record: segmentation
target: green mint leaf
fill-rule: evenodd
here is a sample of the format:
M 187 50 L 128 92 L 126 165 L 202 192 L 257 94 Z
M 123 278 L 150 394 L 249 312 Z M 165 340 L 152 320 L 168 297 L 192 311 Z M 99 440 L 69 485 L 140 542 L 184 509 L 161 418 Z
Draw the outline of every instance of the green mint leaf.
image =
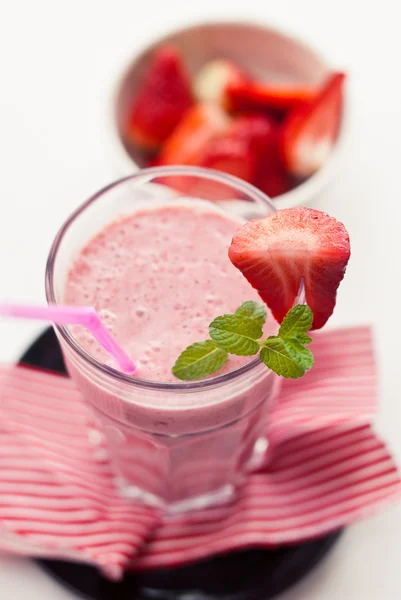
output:
M 300 335 L 305 334 L 310 330 L 313 320 L 313 314 L 308 305 L 297 305 L 289 311 L 285 317 L 280 327 L 278 336 L 283 339 L 293 339 Z
M 197 342 L 186 348 L 178 358 L 172 370 L 173 374 L 179 379 L 184 380 L 192 380 L 204 378 L 220 369 L 226 362 L 228 358 L 228 353 L 219 348 L 210 340 L 201 342 Z
M 271 336 L 263 342 L 263 347 L 260 353 L 260 359 L 264 364 L 277 374 L 286 378 L 291 378 L 295 379 L 300 377 L 305 374 L 305 369 L 295 360 L 289 351 L 284 340 L 275 336 Z
M 307 334 L 313 324 L 313 313 L 307 305 L 297 305 L 287 313 L 281 325 L 277 336 L 270 336 L 265 340 L 259 341 L 263 334 L 262 328 L 266 320 L 267 312 L 264 306 L 254 301 L 249 301 L 242 304 L 237 310 L 235 314 L 227 314 L 216 318 L 209 326 L 211 340 L 195 343 L 184 350 L 177 360 L 172 370 L 174 375 L 181 380 L 192 380 L 204 378 L 220 369 L 228 361 L 228 353 L 244 356 L 251 356 L 260 353 L 260 359 L 269 368 L 281 377 L 296 379 L 300 377 L 314 365 L 314 358 L 312 353 L 306 346 L 313 341 Z
M 286 348 L 289 355 L 300 367 L 306 371 L 312 368 L 314 362 L 314 358 L 312 352 L 301 343 L 295 339 L 293 340 L 283 340 Z
M 261 325 L 249 316 L 243 316 L 236 314 L 232 315 L 228 314 L 215 318 L 209 326 L 209 332 L 212 339 L 218 347 L 236 355 L 247 356 L 257 354 L 260 348 L 258 340 L 263 334 Z
M 235 314 L 242 316 L 247 316 L 251 318 L 263 326 L 265 322 L 267 317 L 267 313 L 266 309 L 264 305 L 253 301 L 246 301 L 236 310 Z
M 304 334 L 300 333 L 302 334 L 297 334 L 295 338 L 299 343 L 303 345 L 307 345 L 311 343 L 313 339 L 306 334 Z

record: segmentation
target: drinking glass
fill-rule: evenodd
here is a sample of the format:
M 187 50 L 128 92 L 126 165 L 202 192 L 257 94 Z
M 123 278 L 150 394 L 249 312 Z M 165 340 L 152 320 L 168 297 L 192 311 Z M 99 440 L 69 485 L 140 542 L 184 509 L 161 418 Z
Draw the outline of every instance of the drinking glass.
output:
M 260 467 L 264 459 L 268 442 L 266 438 L 266 423 L 278 393 L 279 378 L 255 357 L 233 371 L 199 381 L 156 382 L 125 374 L 97 360 L 80 345 L 69 326 L 55 326 L 68 371 L 94 412 L 107 440 L 110 459 L 114 469 L 117 485 L 124 496 L 174 512 L 192 510 L 231 500 L 249 472 Z M 256 189 L 239 179 L 210 170 L 188 167 L 148 168 L 105 187 L 74 212 L 58 233 L 50 251 L 46 272 L 46 291 L 48 303 L 62 303 L 69 269 L 82 247 L 109 223 L 144 206 L 149 207 L 201 199 L 240 221 L 259 218 L 272 212 L 274 208 L 266 196 Z

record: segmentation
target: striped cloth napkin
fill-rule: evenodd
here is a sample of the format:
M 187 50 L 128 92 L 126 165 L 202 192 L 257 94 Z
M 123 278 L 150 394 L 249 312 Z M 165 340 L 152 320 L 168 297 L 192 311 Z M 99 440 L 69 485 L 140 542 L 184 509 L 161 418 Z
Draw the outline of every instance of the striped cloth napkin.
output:
M 72 381 L 67 377 L 22 367 L 0 366 L 0 552 L 85 562 L 97 566 L 108 577 L 118 579 L 128 570 L 176 566 L 216 553 L 256 546 L 271 546 L 294 543 L 324 534 L 372 514 L 385 505 L 401 497 L 401 480 L 389 451 L 371 428 L 377 401 L 376 379 L 370 328 L 355 328 L 314 335 L 315 367 L 299 381 L 285 381 L 280 400 L 271 416 L 268 433 L 270 444 L 267 465 L 262 472 L 251 475 L 233 504 L 167 519 L 155 509 L 135 504 L 120 497 L 116 491 L 103 437 Z

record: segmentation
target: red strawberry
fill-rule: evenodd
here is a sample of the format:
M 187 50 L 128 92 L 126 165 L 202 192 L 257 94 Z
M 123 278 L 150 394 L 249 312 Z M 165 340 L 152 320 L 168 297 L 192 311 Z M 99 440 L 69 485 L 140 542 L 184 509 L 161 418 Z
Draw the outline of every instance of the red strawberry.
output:
M 231 82 L 226 89 L 226 105 L 228 109 L 234 112 L 240 111 L 261 112 L 282 116 L 299 105 L 311 101 L 316 97 L 317 91 L 315 88 L 305 85 L 251 82 L 243 82 Z
M 229 127 L 230 119 L 218 105 L 208 104 L 197 104 L 188 110 L 182 120 L 173 133 L 166 141 L 159 156 L 153 164 L 161 165 L 190 165 L 199 166 L 204 158 L 208 145 Z M 161 178 L 159 182 L 174 188 L 183 193 L 196 195 L 196 189 L 200 183 L 199 178 L 184 176 L 169 176 Z M 204 185 L 202 181 L 202 190 Z
M 263 154 L 259 156 L 259 166 L 254 181 L 254 185 L 271 198 L 274 198 L 287 192 L 293 187 L 292 182 L 285 169 L 279 153 L 278 145 L 276 145 L 274 149 L 270 148 Z
M 321 211 L 303 207 L 296 207 L 275 212 L 262 219 L 251 221 L 242 226 L 234 235 L 229 251 L 229 257 L 233 264 L 239 269 L 269 307 L 277 321 L 281 322 L 286 314 L 292 307 L 296 299 L 302 278 L 304 278 L 306 300 L 314 314 L 313 329 L 319 329 L 324 325 L 334 310 L 337 289 L 344 275 L 350 254 L 349 236 L 343 224 Z
M 227 129 L 206 144 L 197 164 L 200 166 L 217 170 L 236 176 L 248 182 L 253 182 L 256 175 L 259 159 L 259 154 L 263 152 L 268 145 L 275 129 L 275 125 L 267 117 L 256 115 L 251 115 L 235 118 Z
M 336 141 L 340 122 L 343 96 L 343 86 L 346 74 L 336 73 L 331 75 L 313 102 L 299 107 L 291 113 L 283 125 L 281 148 L 283 160 L 289 173 L 301 178 L 309 177 L 321 167 L 327 159 Z
M 253 180 L 256 168 L 256 158 L 254 154 L 250 149 L 248 144 L 242 141 L 229 139 L 222 137 L 211 141 L 204 150 L 204 154 L 198 162 L 198 166 L 223 172 L 232 175 L 249 182 Z M 195 197 L 217 201 L 228 200 L 232 200 L 239 196 L 231 185 L 206 179 L 193 177 L 195 178 L 187 178 L 185 189 L 180 182 L 179 190 Z
M 175 48 L 166 46 L 158 51 L 149 70 L 146 74 L 134 100 L 130 111 L 126 133 L 128 139 L 146 149 L 153 149 L 158 147 L 173 131 L 181 119 L 184 113 L 193 103 L 190 79 L 185 69 L 181 55 Z
M 215 139 L 209 144 L 202 158 L 199 163 L 200 166 L 217 170 L 233 175 L 248 182 L 252 182 L 254 178 L 256 170 L 256 156 L 247 142 L 235 139 L 226 138 Z
M 234 118 L 226 135 L 231 139 L 240 140 L 249 144 L 252 150 L 256 153 L 260 154 L 273 144 L 276 144 L 277 134 L 277 128 L 274 120 L 264 115 L 256 114 L 249 114 Z
M 172 134 L 166 141 L 158 159 L 158 164 L 163 165 L 198 165 L 200 160 L 203 155 L 205 147 L 209 142 L 227 129 L 230 122 L 229 118 L 219 106 L 211 104 L 198 104 L 188 110 L 179 124 Z
M 224 106 L 225 102 L 225 91 L 229 85 L 233 85 L 240 84 L 247 81 L 247 77 L 243 71 L 232 61 L 225 59 L 216 59 L 206 63 L 194 79 L 194 92 L 196 97 L 199 102 L 213 102 Z
M 249 115 L 241 116 L 234 119 L 227 135 L 236 140 L 248 143 L 255 156 L 253 175 L 252 179 L 247 179 L 270 197 L 273 198 L 287 192 L 291 187 L 291 183 L 283 165 L 279 151 L 279 128 L 273 119 L 264 115 Z
M 289 190 L 291 185 L 282 163 L 278 145 L 279 139 L 277 126 L 273 120 L 263 115 L 245 115 L 233 119 L 231 124 L 227 131 L 208 143 L 205 147 L 203 156 L 197 164 L 201 166 L 216 169 L 236 176 L 257 186 L 269 196 L 274 197 L 282 194 Z
M 282 162 L 279 150 L 279 128 L 273 119 L 263 115 L 256 115 L 243 116 L 234 119 L 230 129 L 231 135 L 237 139 L 247 140 L 250 144 L 252 149 L 257 154 L 257 166 L 252 183 L 271 198 L 281 195 L 288 191 L 291 187 L 291 183 Z

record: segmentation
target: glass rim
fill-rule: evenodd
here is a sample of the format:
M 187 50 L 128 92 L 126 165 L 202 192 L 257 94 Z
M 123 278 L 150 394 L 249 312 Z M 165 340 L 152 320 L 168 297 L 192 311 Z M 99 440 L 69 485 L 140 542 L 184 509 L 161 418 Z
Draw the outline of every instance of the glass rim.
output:
M 73 223 L 92 205 L 101 197 L 110 191 L 130 181 L 149 182 L 157 176 L 181 175 L 185 176 L 200 177 L 228 185 L 245 193 L 275 213 L 276 209 L 268 197 L 254 186 L 234 176 L 210 169 L 188 166 L 167 166 L 165 167 L 152 167 L 140 170 L 132 174 L 116 180 L 102 188 L 79 206 L 64 222 L 58 231 L 51 246 L 47 260 L 45 276 L 45 290 L 47 302 L 51 304 L 57 304 L 54 284 L 55 264 L 59 249 L 67 232 Z M 70 332 L 67 326 L 53 324 L 55 329 L 70 349 L 88 365 L 118 383 L 123 383 L 134 388 L 143 388 L 175 392 L 183 392 L 194 391 L 216 386 L 235 380 L 262 364 L 258 356 L 243 365 L 229 372 L 206 379 L 189 381 L 165 382 L 157 382 L 147 379 L 131 376 L 105 364 L 91 355 L 81 346 Z

